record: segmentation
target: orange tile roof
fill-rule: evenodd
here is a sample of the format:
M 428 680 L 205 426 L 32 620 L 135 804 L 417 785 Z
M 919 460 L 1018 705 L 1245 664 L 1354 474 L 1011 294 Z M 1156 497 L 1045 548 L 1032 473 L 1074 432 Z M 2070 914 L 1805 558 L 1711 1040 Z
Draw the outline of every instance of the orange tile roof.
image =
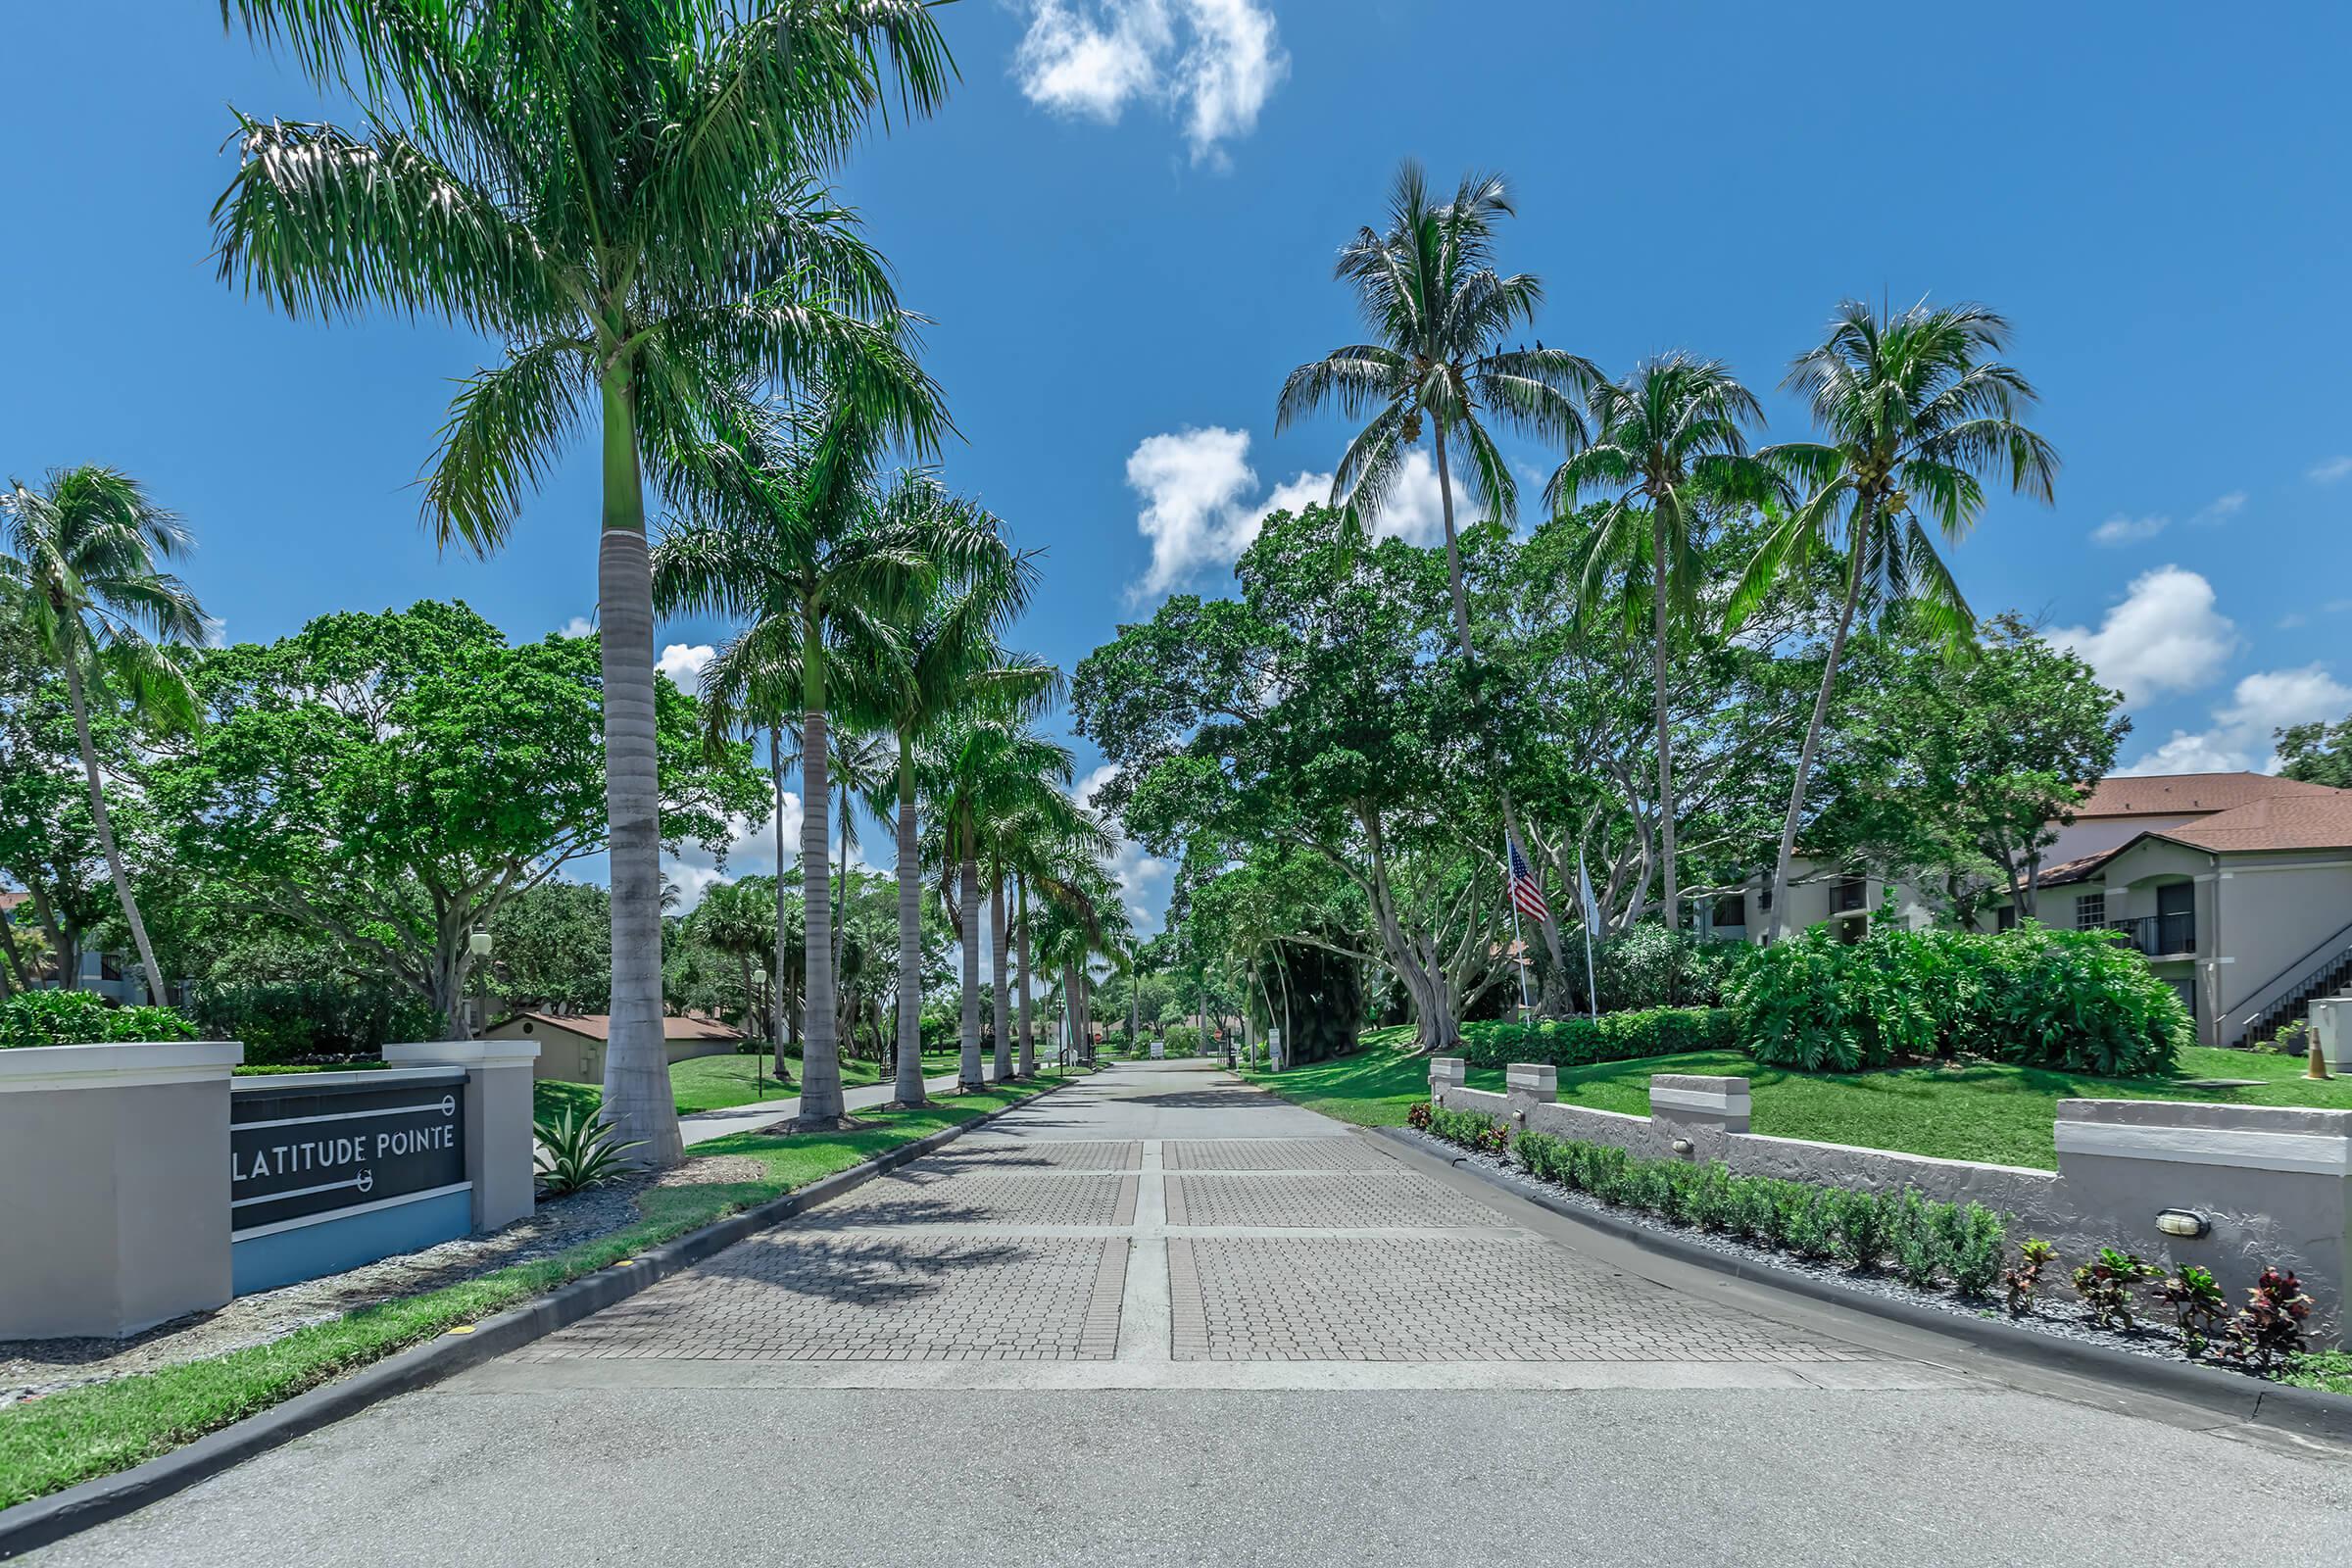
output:
M 2154 836 L 2215 852 L 2246 852 L 2331 849 L 2352 849 L 2352 792 L 2326 790 L 2318 797 L 2293 796 L 2263 800 L 2158 832 Z
M 2260 801 L 2287 798 L 2315 799 L 2344 797 L 2348 792 L 2251 771 L 2172 775 L 2117 776 L 2103 779 L 2075 810 L 2076 818 L 2167 814 L 2227 812 Z

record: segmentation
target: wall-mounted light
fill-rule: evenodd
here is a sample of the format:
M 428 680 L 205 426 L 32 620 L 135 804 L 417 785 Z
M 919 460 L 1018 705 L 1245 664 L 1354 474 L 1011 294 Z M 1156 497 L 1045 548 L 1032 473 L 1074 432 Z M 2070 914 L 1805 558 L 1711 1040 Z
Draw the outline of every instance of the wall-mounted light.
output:
M 2159 1212 L 2155 1220 L 2156 1229 L 2169 1237 L 2197 1238 L 2208 1235 L 2212 1228 L 2209 1219 L 2201 1213 L 2182 1209 L 2167 1209 Z
M 1688 1156 L 1693 1152 L 1694 1146 L 1690 1140 L 1683 1138 L 1673 1139 L 1670 1146 L 1673 1152 L 1679 1155 Z

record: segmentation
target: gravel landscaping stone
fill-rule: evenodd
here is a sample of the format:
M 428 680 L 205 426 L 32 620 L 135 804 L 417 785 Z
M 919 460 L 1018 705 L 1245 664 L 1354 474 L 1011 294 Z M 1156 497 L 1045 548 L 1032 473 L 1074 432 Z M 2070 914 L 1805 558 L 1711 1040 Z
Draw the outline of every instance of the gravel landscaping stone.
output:
M 0 1407 L 73 1388 L 254 1347 L 372 1304 L 454 1285 L 513 1265 L 538 1260 L 626 1229 L 640 1220 L 642 1196 L 655 1189 L 763 1181 L 768 1173 L 761 1161 L 742 1155 L 704 1155 L 663 1171 L 627 1177 L 562 1199 L 544 1201 L 532 1216 L 490 1235 L 468 1237 L 271 1291 L 237 1298 L 217 1310 L 183 1317 L 124 1340 L 85 1338 L 0 1342 Z

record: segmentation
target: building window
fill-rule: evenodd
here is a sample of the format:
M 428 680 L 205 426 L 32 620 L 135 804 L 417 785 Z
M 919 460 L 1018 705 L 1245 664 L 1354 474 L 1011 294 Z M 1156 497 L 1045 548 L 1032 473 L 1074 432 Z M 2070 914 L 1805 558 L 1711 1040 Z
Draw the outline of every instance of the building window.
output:
M 1868 906 L 1868 892 L 1867 879 L 1862 877 L 1840 877 L 1832 884 L 1830 901 L 1832 913 L 1842 913 L 1865 910 Z
M 1717 928 L 1734 927 L 1743 929 L 1746 923 L 1744 895 L 1732 894 L 1718 898 L 1714 903 L 1710 919 L 1711 926 Z
M 2084 895 L 2079 899 L 2075 910 L 2075 928 L 2079 930 L 2091 930 L 2103 927 L 2106 922 L 2105 900 L 2102 891 Z

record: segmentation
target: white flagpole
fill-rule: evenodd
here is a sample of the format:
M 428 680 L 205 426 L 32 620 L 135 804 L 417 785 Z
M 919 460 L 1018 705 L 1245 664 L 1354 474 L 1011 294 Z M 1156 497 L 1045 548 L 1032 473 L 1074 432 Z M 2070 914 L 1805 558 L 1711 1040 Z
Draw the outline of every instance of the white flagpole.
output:
M 1516 867 L 1513 860 L 1514 847 L 1506 824 L 1505 835 L 1506 847 L 1505 865 L 1506 879 L 1505 894 L 1512 914 L 1514 938 L 1512 959 L 1517 968 L 1522 1001 L 1521 1023 L 1525 1024 L 1530 1005 L 1529 1001 L 1525 946 L 1521 933 L 1519 906 L 1515 896 Z
M 1590 1016 L 1597 1019 L 1597 1001 L 1596 978 L 1593 961 L 1592 929 L 1597 914 L 1596 904 L 1592 891 L 1583 854 L 1580 845 L 1579 856 L 1579 888 L 1581 900 L 1584 930 L 1584 943 L 1588 959 L 1588 994 Z

